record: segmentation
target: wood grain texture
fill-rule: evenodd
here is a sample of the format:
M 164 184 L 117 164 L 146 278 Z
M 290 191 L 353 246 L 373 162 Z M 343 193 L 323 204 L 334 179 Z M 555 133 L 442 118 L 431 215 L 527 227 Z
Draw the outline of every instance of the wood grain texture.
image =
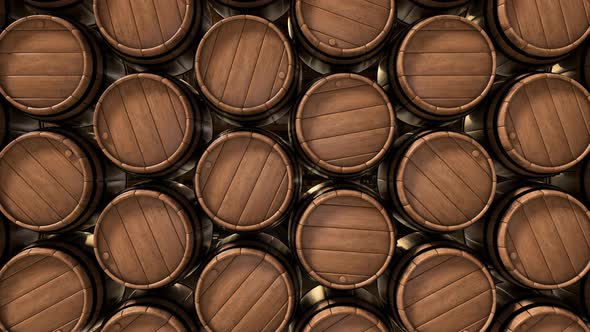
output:
M 114 316 L 108 319 L 101 330 L 105 332 L 118 332 L 122 331 L 131 332 L 143 332 L 147 331 L 160 332 L 191 332 L 183 325 L 182 320 L 173 313 L 155 306 L 139 305 L 135 305 L 126 308 L 120 311 Z
M 327 171 L 342 174 L 358 173 L 371 167 L 378 163 L 390 148 L 395 135 L 395 117 L 392 105 L 384 92 L 375 82 L 356 74 L 335 74 L 322 78 L 308 89 L 297 108 L 295 123 L 295 130 L 297 141 L 306 155 L 316 164 Z
M 140 289 L 147 289 L 165 286 L 173 281 L 186 271 L 192 256 L 198 248 L 195 244 L 198 240 L 188 213 L 176 201 L 166 194 L 151 190 L 138 189 L 126 192 L 116 197 L 105 209 L 101 214 L 95 228 L 95 239 L 96 243 L 95 254 L 100 265 L 111 278 L 128 287 Z
M 152 74 L 133 74 L 124 77 L 115 82 L 105 91 L 98 102 L 94 116 L 94 131 L 99 145 L 107 157 L 113 162 L 124 169 L 135 173 L 148 174 L 161 171 L 174 166 L 184 158 L 190 146 L 196 132 L 194 111 L 186 94 L 172 81 L 163 77 Z
M 175 48 L 189 32 L 194 20 L 195 5 L 195 0 L 97 0 L 93 2 L 97 26 L 102 35 L 109 44 L 119 51 L 127 55 L 138 57 L 151 57 L 161 55 Z
M 384 273 L 394 253 L 396 240 L 393 224 L 383 206 L 373 198 L 359 191 L 347 190 L 333 190 L 320 195 L 311 202 L 304 211 L 295 230 L 295 246 L 298 258 L 305 269 L 312 277 L 325 286 L 338 289 L 352 289 L 365 286 L 371 283 Z
M 195 293 L 195 303 L 199 319 L 206 331 L 215 332 L 244 331 L 259 331 L 263 332 L 280 331 L 287 326 L 294 312 L 296 303 L 293 281 L 284 266 L 270 254 L 255 249 L 243 248 L 234 248 L 222 252 L 213 258 L 205 267 L 197 282 Z
M 94 299 L 91 282 L 87 273 L 74 258 L 60 251 L 43 248 L 32 248 L 22 252 L 10 260 L 0 271 L 0 292 L 3 296 L 0 300 L 0 328 L 15 332 L 24 332 L 28 331 L 49 332 L 59 330 L 64 331 L 78 331 L 86 325 L 90 316 Z
M 395 6 L 393 0 L 354 0 L 343 2 L 336 2 L 329 0 L 297 0 L 294 7 L 296 22 L 307 41 L 322 52 L 335 57 L 352 57 L 368 53 L 381 44 L 387 37 L 394 24 L 395 18 Z
M 86 39 L 76 27 L 67 21 L 56 17 L 41 15 L 33 15 L 18 20 L 5 29 L 0 35 L 0 93 L 14 106 L 23 111 L 34 115 L 45 116 L 63 112 L 83 98 L 91 84 L 92 74 L 96 69 L 92 57 L 92 51 Z
M 510 205 L 506 213 L 501 216 L 501 221 L 496 239 L 501 263 L 516 280 L 527 286 L 539 289 L 549 289 L 565 287 L 578 281 L 590 268 L 590 219 L 588 210 L 578 201 L 571 196 L 562 192 L 553 190 L 535 190 L 520 197 Z
M 279 143 L 267 136 L 249 131 L 236 131 L 222 136 L 211 143 L 199 161 L 195 176 L 195 188 L 198 200 L 206 213 L 219 226 L 230 230 L 245 231 L 259 230 L 269 226 L 281 219 L 292 201 L 294 193 L 294 169 L 290 159 Z
M 521 332 L 530 331 L 534 332 L 551 331 L 574 332 L 585 332 L 590 331 L 590 329 L 582 319 L 568 310 L 558 307 L 545 305 L 533 307 L 518 314 L 506 325 L 507 330 L 515 332 Z
M 441 131 L 431 133 L 417 139 L 407 147 L 404 154 L 392 175 L 398 198 L 405 213 L 410 216 L 412 221 L 428 229 L 435 231 L 450 231 L 462 229 L 480 220 L 489 208 L 494 198 L 496 187 L 496 176 L 493 162 L 490 156 L 482 146 L 468 136 L 453 132 Z
M 590 3 L 586 0 L 503 0 L 497 2 L 497 7 L 494 8 L 502 32 L 512 44 L 530 55 L 542 57 L 554 57 L 563 55 L 571 51 L 582 43 L 585 38 L 590 34 Z
M 401 89 L 406 98 L 419 108 L 432 114 L 446 116 L 458 115 L 475 106 L 481 101 L 490 89 L 495 77 L 496 59 L 495 50 L 491 41 L 483 29 L 465 18 L 449 15 L 442 15 L 425 19 L 412 27 L 401 42 L 395 64 L 396 75 Z
M 514 163 L 529 171 L 542 174 L 556 173 L 566 170 L 581 161 L 590 151 L 590 93 L 577 82 L 567 77 L 555 74 L 535 74 L 518 81 L 508 92 L 501 101 L 498 111 L 496 132 L 502 148 Z
M 76 221 L 85 211 L 91 203 L 91 196 L 96 185 L 94 176 L 88 156 L 76 143 L 62 135 L 50 132 L 32 132 L 19 137 L 13 141 L 0 152 L 0 181 L 4 184 L 0 190 L 0 209 L 6 217 L 20 226 L 37 231 L 54 231 L 63 228 Z
M 328 309 L 323 310 L 311 317 L 308 323 L 303 330 L 303 332 L 384 332 L 388 331 L 387 325 L 372 313 L 361 308 L 342 305 L 338 306 L 333 306 Z
M 395 299 L 398 312 L 405 328 L 411 331 L 433 332 L 438 331 L 484 331 L 490 324 L 494 315 L 496 306 L 496 297 L 494 281 L 486 267 L 476 258 L 467 252 L 451 248 L 435 248 L 421 253 L 412 259 L 411 263 L 403 271 L 398 284 Z
M 256 115 L 273 108 L 281 102 L 294 84 L 295 66 L 294 54 L 289 41 L 279 28 L 272 23 L 262 18 L 248 15 L 239 15 L 224 19 L 213 26 L 205 35 L 199 45 L 195 61 L 195 74 L 200 90 L 209 101 L 219 109 L 234 115 Z

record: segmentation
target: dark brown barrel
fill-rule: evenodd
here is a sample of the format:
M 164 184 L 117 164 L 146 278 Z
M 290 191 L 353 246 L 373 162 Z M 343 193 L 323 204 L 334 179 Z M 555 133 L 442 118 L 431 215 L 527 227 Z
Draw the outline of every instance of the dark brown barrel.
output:
M 445 14 L 454 14 L 458 15 L 463 12 L 465 12 L 471 0 L 396 0 L 397 12 L 397 19 L 406 24 L 411 24 L 423 18 L 436 15 Z
M 11 105 L 33 117 L 48 121 L 55 121 L 67 119 L 77 115 L 86 110 L 92 103 L 102 82 L 103 72 L 103 60 L 94 39 L 82 29 L 61 18 L 44 15 L 35 15 L 22 18 L 8 26 L 0 35 L 0 92 Z
M 524 186 L 507 194 L 496 204 L 489 217 L 485 230 L 483 242 L 488 255 L 497 271 L 507 280 L 528 288 L 541 289 L 551 289 L 567 287 L 579 281 L 590 269 L 590 219 L 588 209 L 576 199 L 568 194 L 550 187 L 536 186 Z
M 241 232 L 258 231 L 275 225 L 285 219 L 296 198 L 298 170 L 289 152 L 289 148 L 277 138 L 269 136 L 261 131 L 231 131 L 223 134 L 211 143 L 198 162 L 194 181 L 197 198 L 203 209 L 216 225 L 225 229 Z
M 327 0 L 316 0 L 308 1 L 298 0 L 292 2 L 290 14 L 290 32 L 298 47 L 299 56 L 308 66 L 321 73 L 325 73 L 337 71 L 349 71 L 360 72 L 375 63 L 381 53 L 391 41 L 393 29 L 395 22 L 395 0 L 376 0 L 368 1 L 356 0 L 344 2 Z
M 196 162 L 195 151 L 198 145 L 204 143 L 207 139 L 206 135 L 210 130 L 206 112 L 198 103 L 195 96 L 181 81 L 152 74 L 141 74 L 127 75 L 114 83 L 104 92 L 97 104 L 94 116 L 94 132 L 98 143 L 105 155 L 116 165 L 126 171 L 142 175 L 157 176 L 170 176 L 192 168 Z
M 213 0 L 209 2 L 218 14 L 219 13 L 222 17 L 227 17 L 242 14 L 254 15 L 263 17 L 271 21 L 275 21 L 288 11 L 290 3 L 290 0 Z
M 363 289 L 345 292 L 332 290 L 321 286 L 317 286 L 308 292 L 301 301 L 298 315 L 291 326 L 290 332 L 381 332 L 392 331 L 388 318 L 383 315 L 382 309 L 379 305 L 377 299 L 371 294 Z
M 390 86 L 396 96 L 407 110 L 398 110 L 398 117 L 403 121 L 419 126 L 424 122 L 448 122 L 466 115 L 481 102 L 489 91 L 495 78 L 496 56 L 493 44 L 482 28 L 466 18 L 450 15 L 440 15 L 423 20 L 413 25 L 399 41 L 381 66 L 381 71 L 387 74 L 387 79 L 381 74 L 380 84 Z
M 332 74 L 321 78 L 308 89 L 298 103 L 297 110 L 291 120 L 292 135 L 297 149 L 301 154 L 309 167 L 323 174 L 337 176 L 349 176 L 361 174 L 377 165 L 386 154 L 393 142 L 396 133 L 395 116 L 391 103 L 383 90 L 373 81 L 359 74 Z
M 378 176 L 380 191 L 384 197 L 391 198 L 397 219 L 413 228 L 428 232 L 450 232 L 466 228 L 481 219 L 493 201 L 496 188 L 496 176 L 492 159 L 483 147 L 469 136 L 451 131 L 426 131 L 401 137 L 394 158 L 381 165 Z
M 414 233 L 399 240 L 400 255 L 390 276 L 380 279 L 380 291 L 389 304 L 394 319 L 400 326 L 409 331 L 484 331 L 489 327 L 496 309 L 496 290 L 491 274 L 481 261 L 456 242 L 445 240 L 428 241 L 424 236 Z
M 96 246 L 95 255 L 100 265 L 110 278 L 130 288 L 141 289 L 152 289 L 167 286 L 183 278 L 193 271 L 198 258 L 202 258 L 211 241 L 210 234 L 210 223 L 200 220 L 188 198 L 175 188 L 178 184 L 170 182 L 167 186 L 147 183 L 125 191 L 108 204 L 98 219 L 94 232 Z
M 558 1 L 512 0 L 487 0 L 485 14 L 486 23 L 490 30 L 490 34 L 501 51 L 508 57 L 514 60 L 530 64 L 546 64 L 555 62 L 572 51 L 582 43 L 590 33 L 590 4 L 585 0 L 575 0 L 563 2 Z
M 388 212 L 377 198 L 366 189 L 357 185 L 348 184 L 335 186 L 321 185 L 311 190 L 292 221 L 290 238 L 300 264 L 310 276 L 324 286 L 336 289 L 352 289 L 366 286 L 372 283 L 385 272 L 392 259 L 395 249 L 396 233 Z
M 5 147 L 0 153 L 0 181 L 3 185 L 0 194 L 0 210 L 12 222 L 22 227 L 39 232 L 57 232 L 80 228 L 94 213 L 102 197 L 104 189 L 104 178 L 102 165 L 93 149 L 83 138 L 72 133 L 59 131 L 37 131 L 20 136 Z
M 254 237 L 232 236 L 223 240 L 214 254 L 202 270 L 195 287 L 195 305 L 199 320 L 206 331 L 213 332 L 245 331 L 282 331 L 290 322 L 299 298 L 300 280 L 293 261 L 289 256 L 287 247 L 277 239 L 263 233 Z
M 198 87 L 211 108 L 227 119 L 234 122 L 258 122 L 271 121 L 285 112 L 291 106 L 287 104 L 295 96 L 298 73 L 297 62 L 290 41 L 276 25 L 262 18 L 248 15 L 240 15 L 223 19 L 212 27 L 205 35 L 199 45 L 195 60 L 195 73 Z
M 81 0 L 24 0 L 25 3 L 31 6 L 39 8 L 48 9 L 56 9 L 75 5 L 83 1 Z
M 590 151 L 590 93 L 576 81 L 561 75 L 540 73 L 520 77 L 506 84 L 495 97 L 486 118 L 486 135 L 496 157 L 507 170 L 503 170 L 501 176 L 516 173 L 520 175 L 538 177 L 550 175 L 564 171 L 580 162 Z
M 158 1 L 147 3 L 141 0 L 126 1 L 112 0 L 94 0 L 94 9 L 96 24 L 102 36 L 117 54 L 132 63 L 143 65 L 155 65 L 169 62 L 191 50 L 202 25 L 206 1 L 198 0 L 172 1 Z
M 0 271 L 0 287 L 3 295 L 0 301 L 0 330 L 5 331 L 22 332 L 83 331 L 93 326 L 115 300 L 120 299 L 123 293 L 123 287 L 114 287 L 104 280 L 97 264 L 83 248 L 73 243 L 56 240 L 45 240 L 25 249 L 10 260 Z

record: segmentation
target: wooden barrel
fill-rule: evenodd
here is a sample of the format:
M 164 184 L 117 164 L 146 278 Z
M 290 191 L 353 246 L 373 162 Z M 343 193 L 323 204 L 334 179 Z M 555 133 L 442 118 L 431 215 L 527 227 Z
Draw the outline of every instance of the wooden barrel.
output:
M 392 105 L 384 91 L 376 83 L 365 77 L 355 74 L 334 74 L 321 78 L 311 85 L 299 101 L 296 112 L 291 117 L 291 131 L 292 141 L 308 167 L 321 174 L 338 177 L 359 175 L 375 167 L 387 153 L 393 142 L 396 133 L 395 116 Z
M 440 15 L 423 20 L 413 25 L 397 43 L 380 67 L 379 83 L 383 86 L 388 86 L 404 107 L 396 110 L 398 118 L 407 123 L 419 126 L 429 123 L 442 123 L 459 119 L 467 114 L 482 101 L 489 91 L 495 78 L 496 56 L 493 44 L 482 28 L 466 18 L 450 15 Z
M 198 102 L 195 96 L 181 81 L 152 74 L 129 74 L 116 81 L 105 91 L 98 101 L 94 115 L 94 131 L 97 142 L 106 156 L 116 165 L 126 171 L 146 176 L 170 176 L 186 172 L 194 167 L 196 158 L 195 153 L 198 146 L 206 142 L 211 137 L 206 137 L 211 130 L 209 115 Z
M 514 176 L 514 173 L 524 176 L 539 177 L 555 174 L 567 170 L 582 160 L 590 151 L 590 100 L 590 93 L 576 81 L 562 75 L 541 73 L 518 77 L 505 85 L 495 96 L 486 117 L 485 133 L 496 158 L 505 169 L 499 171 L 502 176 Z
M 56 9 L 75 5 L 81 2 L 83 0 L 24 0 L 25 3 L 31 6 L 44 9 Z
M 198 163 L 194 180 L 196 194 L 201 207 L 217 226 L 228 230 L 240 232 L 257 231 L 274 226 L 284 220 L 296 199 L 299 172 L 288 148 L 280 139 L 262 131 L 252 131 L 240 130 L 225 132 L 211 143 L 201 157 Z
M 236 15 L 245 14 L 263 17 L 271 21 L 274 21 L 278 19 L 288 11 L 290 4 L 290 0 L 211 0 L 210 3 L 214 10 L 223 17 L 227 17 Z
M 0 310 L 0 328 L 4 331 L 34 331 L 39 332 L 62 331 L 84 331 L 92 327 L 110 306 L 112 301 L 122 296 L 123 288 L 111 288 L 101 273 L 96 263 L 84 249 L 72 243 L 55 240 L 45 240 L 25 249 L 8 261 L 0 271 L 0 287 L 3 293 Z
M 117 54 L 132 64 L 137 64 L 146 66 L 157 65 L 172 61 L 187 52 L 192 52 L 196 39 L 204 21 L 205 7 L 206 1 L 200 0 L 188 0 L 181 2 L 158 1 L 148 4 L 140 0 L 127 1 L 109 0 L 94 0 L 94 9 L 96 24 L 102 36 Z M 183 70 L 188 71 L 190 67 Z
M 393 202 L 394 215 L 398 221 L 412 228 L 427 232 L 450 232 L 463 229 L 475 223 L 483 217 L 494 198 L 496 187 L 496 176 L 492 159 L 483 147 L 469 136 L 451 131 L 426 131 L 413 134 L 408 134 L 396 143 L 396 154 L 380 166 L 378 174 L 378 186 L 383 197 Z
M 225 239 L 220 243 L 214 255 L 209 259 L 197 280 L 195 290 L 195 307 L 201 324 L 206 331 L 213 332 L 246 331 L 283 331 L 291 320 L 296 308 L 301 281 L 294 262 L 288 253 L 287 247 L 274 237 L 262 233 L 256 236 L 248 237 L 235 235 Z
M 395 250 L 396 233 L 388 212 L 375 195 L 365 188 L 354 184 L 348 183 L 335 186 L 322 185 L 312 188 L 291 221 L 290 232 L 291 245 L 301 265 L 312 278 L 324 286 L 336 289 L 353 289 L 369 285 L 385 272 L 390 263 Z
M 103 166 L 93 148 L 81 137 L 69 132 L 55 131 L 37 131 L 20 136 L 5 147 L 0 153 L 0 182 L 4 183 L 0 196 L 0 210 L 12 222 L 22 227 L 39 232 L 61 232 L 82 227 L 94 213 L 102 197 L 104 186 Z
M 71 118 L 88 109 L 97 94 L 103 78 L 103 63 L 102 56 L 94 39 L 82 29 L 61 18 L 44 15 L 32 15 L 18 20 L 7 27 L 0 35 L 0 92 L 11 105 L 33 117 L 46 121 L 57 121 Z
M 222 117 L 234 123 L 270 123 L 290 109 L 289 103 L 295 95 L 297 86 L 298 74 L 297 62 L 290 41 L 276 25 L 262 18 L 248 15 L 240 15 L 224 19 L 214 25 L 205 35 L 199 44 L 195 59 L 195 73 L 198 87 L 210 107 Z
M 324 331 L 337 332 L 381 332 L 392 331 L 389 320 L 383 313 L 383 311 L 376 298 L 364 289 L 360 289 L 346 292 L 340 291 L 335 291 L 329 288 L 318 286 L 309 291 L 302 299 L 300 305 L 297 315 L 291 327 L 290 332 L 320 332 Z
M 189 200 L 171 186 L 166 186 L 148 183 L 125 191 L 108 204 L 98 219 L 94 232 L 96 246 L 95 255 L 101 267 L 110 278 L 130 288 L 141 289 L 152 289 L 167 286 L 185 277 L 194 270 L 198 258 L 202 258 L 210 244 L 209 224 L 201 221 Z
M 503 278 L 521 286 L 534 289 L 551 289 L 567 287 L 579 281 L 590 269 L 590 242 L 585 235 L 590 233 L 590 219 L 588 209 L 571 195 L 548 186 L 532 185 L 522 187 L 505 194 L 492 210 L 486 223 L 486 227 L 482 229 L 480 235 L 470 234 L 471 241 L 482 244 L 493 265 Z
M 36 241 L 40 239 L 40 234 L 36 232 L 23 228 L 8 222 L 5 218 L 1 217 L 0 220 L 0 264 L 4 264 L 5 262 L 23 249 Z
M 444 14 L 451 14 L 458 15 L 465 12 L 470 3 L 470 0 L 396 0 L 397 10 L 397 19 L 406 24 L 411 24 L 426 17 Z
M 585 0 L 573 0 L 562 3 L 558 1 L 547 1 L 537 2 L 533 0 L 520 1 L 514 0 L 497 1 L 493 0 L 486 0 L 485 19 L 492 38 L 501 51 L 508 57 L 514 60 L 528 64 L 542 65 L 556 62 L 579 46 L 590 34 L 590 4 Z
M 392 316 L 399 325 L 409 331 L 485 331 L 490 325 L 496 309 L 496 292 L 493 278 L 488 270 L 480 260 L 456 242 L 448 240 L 429 240 L 421 234 L 413 233 L 399 240 L 398 245 L 400 254 L 390 275 L 380 278 L 380 292 L 389 304 Z
M 395 22 L 395 0 L 387 0 L 364 1 L 358 0 L 343 2 L 327 0 L 315 0 L 310 2 L 298 0 L 292 2 L 289 25 L 291 36 L 295 41 L 301 60 L 316 71 L 322 73 L 349 71 L 358 72 L 362 71 L 375 63 L 392 39 Z

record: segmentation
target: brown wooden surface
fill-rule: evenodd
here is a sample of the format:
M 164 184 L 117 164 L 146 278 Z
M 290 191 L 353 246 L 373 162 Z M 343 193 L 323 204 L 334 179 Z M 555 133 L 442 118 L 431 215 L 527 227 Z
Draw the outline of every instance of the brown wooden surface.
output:
M 442 131 L 428 134 L 416 140 L 408 148 L 391 178 L 395 183 L 396 192 L 405 212 L 411 217 L 413 221 L 433 231 L 452 231 L 462 229 L 478 221 L 486 213 L 494 198 L 496 187 L 496 176 L 494 167 L 491 157 L 481 145 L 468 136 L 453 132 Z
M 181 320 L 172 313 L 154 306 L 135 305 L 124 309 L 108 320 L 100 330 L 104 332 L 143 332 L 147 331 L 164 332 L 191 332 L 184 327 Z
M 97 26 L 106 41 L 119 51 L 127 55 L 138 57 L 150 57 L 160 55 L 175 48 L 188 33 L 196 18 L 194 13 L 197 0 L 176 0 L 168 1 L 158 0 L 154 1 L 134 0 L 127 1 L 115 0 L 95 0 L 94 5 Z
M 295 297 L 293 281 L 284 266 L 273 256 L 260 250 L 245 248 L 233 248 L 219 254 L 205 267 L 196 284 L 195 295 L 196 308 L 199 319 L 207 331 L 213 332 L 246 331 L 259 331 L 263 332 L 280 331 L 286 327 L 292 316 L 298 301 Z
M 512 276 L 525 285 L 540 289 L 550 289 L 560 287 L 565 287 L 574 283 L 590 270 L 590 220 L 588 209 L 570 195 L 554 190 L 536 190 L 522 196 L 509 206 L 507 212 L 501 216 L 501 221 L 496 239 L 501 262 Z
M 297 108 L 295 128 L 298 143 L 310 159 L 319 166 L 329 171 L 342 174 L 360 172 L 377 164 L 382 158 L 393 142 L 395 134 L 395 117 L 392 105 L 385 93 L 376 83 L 362 76 L 354 74 L 334 74 L 320 80 L 308 89 Z
M 341 306 L 334 306 L 329 309 L 322 310 L 311 318 L 309 323 L 302 332 L 385 332 L 389 330 L 384 323 L 377 317 L 373 314 L 365 310 L 356 307 L 340 305 Z
M 76 27 L 67 21 L 56 17 L 41 15 L 36 15 L 23 18 L 13 23 L 0 34 L 0 92 L 15 107 L 30 114 L 42 116 L 52 115 L 70 108 L 82 98 L 91 84 L 93 70 L 97 70 L 92 59 L 92 51 L 86 39 Z
M 205 35 L 199 45 L 195 60 L 195 72 L 198 86 L 206 98 L 219 109 L 234 115 L 254 115 L 259 114 L 279 104 L 287 94 L 294 82 L 295 70 L 295 58 L 288 39 L 278 27 L 263 18 L 247 15 L 238 15 L 223 20 L 214 25 Z
M 217 225 L 226 229 L 242 231 L 260 230 L 271 225 L 283 217 L 293 198 L 294 192 L 294 170 L 290 160 L 283 149 L 278 143 L 267 136 L 247 131 L 240 131 L 223 135 L 211 143 L 199 161 L 195 176 L 195 188 L 198 200 L 204 210 Z
M 45 132 L 34 132 L 21 136 L 13 141 L 0 152 L 0 182 L 2 186 L 0 190 L 0 210 L 12 221 L 23 227 L 38 231 L 54 231 L 67 226 L 85 213 L 90 204 L 91 195 L 96 185 L 89 158 L 75 142 L 57 133 Z
M 452 116 L 462 113 L 480 103 L 491 87 L 495 77 L 496 57 L 494 47 L 491 41 L 483 29 L 465 18 L 449 15 L 441 15 L 426 19 L 413 26 L 401 42 L 395 68 L 401 91 L 413 104 L 430 113 L 445 116 Z
M 297 0 L 294 5 L 295 15 L 298 24 L 307 41 L 319 50 L 331 56 L 340 57 L 349 57 L 361 55 L 369 52 L 384 41 L 393 27 L 395 20 L 395 9 L 394 0 L 349 0 L 344 7 L 341 2 L 330 0 Z
M 411 331 L 433 332 L 442 331 L 484 331 L 491 323 L 496 307 L 496 296 L 494 282 L 487 268 L 476 258 L 467 252 L 451 248 L 439 248 L 426 251 L 413 258 L 410 265 L 404 270 L 400 278 L 395 299 L 399 314 L 405 327 Z
M 29 331 L 46 332 L 59 330 L 64 331 L 79 331 L 88 321 L 92 304 L 94 300 L 92 286 L 87 272 L 70 256 L 62 252 L 51 249 L 39 248 L 33 248 L 20 253 L 8 262 L 0 272 L 0 292 L 2 296 L 0 300 L 0 329 L 7 329 L 12 332 L 25 332 Z
M 295 232 L 295 246 L 297 255 L 304 268 L 312 277 L 325 286 L 338 289 L 352 289 L 365 286 L 373 282 L 384 272 L 392 258 L 395 248 L 395 233 L 391 219 L 382 205 L 372 197 L 358 191 L 350 190 L 333 190 L 318 196 L 306 208 L 297 224 Z
M 501 102 L 498 112 L 497 121 L 497 132 L 502 148 L 515 163 L 527 170 L 541 174 L 561 172 L 571 167 L 583 159 L 590 151 L 590 93 L 577 82 L 565 76 L 553 74 L 535 74 L 522 79 L 511 88 Z
M 185 156 L 195 135 L 195 115 L 187 95 L 172 81 L 163 77 L 152 74 L 132 74 L 119 79 L 105 91 L 98 102 L 94 116 L 94 131 L 98 143 L 107 157 L 117 165 L 128 171 L 136 173 L 152 173 L 161 171 L 174 166 Z
M 543 332 L 547 331 L 580 332 L 585 332 L 590 331 L 590 329 L 582 320 L 582 319 L 571 312 L 562 308 L 551 306 L 539 306 L 526 310 L 519 314 L 510 321 L 506 327 L 509 331 L 518 332 Z

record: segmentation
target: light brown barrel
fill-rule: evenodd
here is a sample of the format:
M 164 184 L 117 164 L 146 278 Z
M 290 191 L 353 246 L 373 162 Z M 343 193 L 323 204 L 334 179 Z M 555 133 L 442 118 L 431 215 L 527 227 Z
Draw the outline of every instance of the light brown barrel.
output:
M 12 222 L 22 227 L 39 232 L 56 232 L 70 230 L 82 227 L 95 212 L 104 191 L 104 182 L 103 167 L 94 150 L 82 137 L 61 131 L 37 131 L 20 136 L 5 147 L 0 153 L 0 180 L 3 184 L 0 194 L 0 210 Z
M 205 133 L 210 131 L 210 126 L 205 119 L 207 115 L 191 92 L 180 81 L 153 74 L 142 73 L 125 76 L 109 86 L 98 101 L 94 115 L 94 132 L 98 143 L 104 153 L 115 165 L 129 172 L 150 176 L 169 176 L 194 167 L 195 149 L 206 141 Z
M 508 57 L 518 61 L 530 64 L 545 64 L 556 62 L 579 46 L 590 34 L 590 3 L 585 0 L 574 0 L 562 2 L 558 1 L 512 0 L 504 0 L 500 1 L 488 0 L 486 4 L 485 19 L 491 35 L 501 51 Z
M 33 117 L 48 121 L 56 121 L 71 118 L 86 110 L 92 103 L 102 82 L 103 70 L 102 56 L 93 38 L 81 28 L 61 18 L 43 15 L 35 15 L 22 18 L 8 26 L 0 35 L 0 92 L 11 105 Z
M 367 1 L 357 0 L 342 2 L 327 0 L 316 0 L 308 1 L 298 0 L 293 2 L 290 14 L 290 32 L 297 45 L 300 58 L 309 66 L 320 73 L 325 73 L 341 71 L 349 71 L 360 72 L 375 63 L 381 53 L 391 41 L 395 19 L 395 0 L 377 0 Z
M 211 108 L 230 121 L 241 123 L 263 122 L 270 121 L 282 114 L 290 107 L 289 103 L 295 94 L 298 71 L 296 58 L 289 40 L 276 25 L 262 18 L 249 15 L 239 15 L 224 19 L 215 24 L 205 35 L 199 44 L 195 59 L 195 73 L 198 87 Z
M 298 103 L 296 112 L 291 125 L 296 150 L 300 152 L 307 166 L 322 174 L 336 176 L 354 176 L 365 172 L 373 168 L 379 163 L 389 150 L 396 134 L 395 115 L 392 104 L 387 96 L 377 83 L 357 74 L 333 74 L 321 78 L 308 89 Z
M 295 200 L 298 172 L 297 167 L 289 153 L 288 147 L 281 143 L 279 138 L 274 138 L 260 131 L 243 131 L 226 132 L 213 141 L 201 157 L 198 163 L 194 181 L 197 198 L 202 208 L 218 227 L 239 232 L 258 231 L 275 225 L 285 219 Z
M 271 21 L 277 20 L 289 10 L 290 2 L 289 0 L 214 0 L 209 2 L 218 14 L 219 13 L 222 17 L 227 17 L 236 15 L 245 14 L 263 17 Z
M 507 83 L 496 95 L 487 115 L 485 133 L 495 156 L 507 170 L 502 175 L 513 173 L 526 176 L 539 177 L 558 173 L 567 170 L 581 161 L 590 151 L 590 109 L 589 92 L 576 81 L 562 75 L 539 73 L 519 77 Z
M 395 95 L 407 110 L 398 114 L 401 120 L 418 126 L 425 122 L 448 122 L 466 115 L 481 102 L 489 91 L 495 78 L 496 58 L 494 46 L 484 30 L 473 22 L 465 18 L 451 15 L 440 15 L 423 20 L 413 25 L 399 40 L 388 56 L 388 60 L 382 64 L 382 71 L 387 73 L 387 80 L 382 76 L 380 84 L 389 85 Z
M 300 263 L 307 273 L 322 285 L 336 289 L 353 289 L 369 285 L 385 272 L 391 261 L 395 250 L 396 233 L 388 212 L 379 200 L 361 186 L 341 186 L 333 187 L 326 186 L 317 190 L 312 189 L 292 221 L 290 237 Z
M 463 229 L 477 222 L 483 217 L 488 210 L 494 198 L 497 180 L 493 162 L 490 156 L 482 146 L 470 137 L 464 134 L 448 131 L 424 131 L 413 135 L 409 134 L 401 138 L 393 158 L 380 166 L 378 177 L 380 191 L 384 197 L 391 200 L 399 221 L 419 230 L 429 232 L 449 232 Z

